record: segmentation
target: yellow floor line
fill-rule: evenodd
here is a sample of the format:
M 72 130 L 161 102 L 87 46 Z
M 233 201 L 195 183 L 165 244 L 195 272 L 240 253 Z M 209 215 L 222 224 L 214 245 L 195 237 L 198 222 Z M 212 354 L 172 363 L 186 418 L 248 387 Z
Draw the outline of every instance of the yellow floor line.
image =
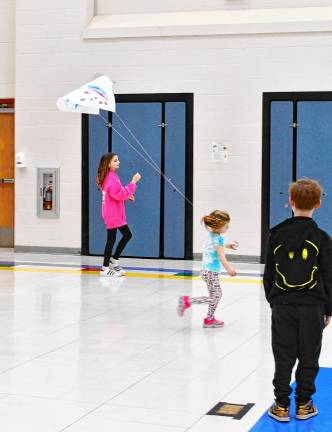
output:
M 99 275 L 99 271 L 88 271 L 80 269 L 60 269 L 42 268 L 20 267 L 0 267 L 0 271 L 30 272 L 39 273 L 61 273 L 83 275 Z M 159 273 L 144 273 L 126 272 L 126 277 L 146 278 L 159 279 L 186 280 L 199 280 L 201 276 L 181 276 L 171 275 Z M 255 283 L 262 284 L 262 279 L 252 279 L 230 278 L 220 278 L 223 283 Z
M 74 270 L 76 269 L 60 269 L 38 268 L 18 267 L 0 267 L 0 270 L 10 271 L 21 272 L 28 272 L 47 273 L 51 272 L 58 273 L 71 273 L 76 274 L 87 273 L 82 271 L 81 269 Z

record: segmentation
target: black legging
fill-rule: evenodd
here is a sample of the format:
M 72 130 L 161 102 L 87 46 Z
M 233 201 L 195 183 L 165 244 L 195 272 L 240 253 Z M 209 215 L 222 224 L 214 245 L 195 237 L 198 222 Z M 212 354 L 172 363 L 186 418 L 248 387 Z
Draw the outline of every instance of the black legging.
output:
M 127 243 L 132 238 L 132 234 L 128 226 L 126 225 L 120 227 L 107 230 L 107 240 L 104 253 L 104 259 L 103 266 L 108 267 L 112 256 L 112 252 L 113 248 L 116 238 L 117 229 L 119 229 L 122 235 L 122 237 L 118 244 L 115 252 L 113 256 L 114 259 L 118 259 Z

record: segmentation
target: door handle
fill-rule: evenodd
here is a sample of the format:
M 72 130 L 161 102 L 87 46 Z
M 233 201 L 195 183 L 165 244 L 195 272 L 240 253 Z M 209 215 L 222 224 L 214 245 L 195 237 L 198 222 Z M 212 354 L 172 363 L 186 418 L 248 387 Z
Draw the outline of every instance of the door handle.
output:
M 15 179 L 13 178 L 0 178 L 0 183 L 4 183 L 8 184 L 7 183 L 11 184 L 15 183 Z

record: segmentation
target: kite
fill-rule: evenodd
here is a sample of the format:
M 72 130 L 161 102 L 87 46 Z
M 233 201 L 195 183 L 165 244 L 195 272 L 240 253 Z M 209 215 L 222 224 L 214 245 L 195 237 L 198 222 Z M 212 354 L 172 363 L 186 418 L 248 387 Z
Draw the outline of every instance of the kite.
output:
M 111 128 L 117 134 L 147 163 L 160 175 L 164 178 L 167 183 L 172 187 L 174 192 L 178 192 L 192 207 L 193 204 L 172 181 L 171 179 L 167 177 L 142 144 L 125 122 L 116 111 L 115 104 L 115 99 L 113 91 L 113 84 L 112 80 L 105 76 L 99 76 L 99 77 L 85 84 L 62 97 L 57 100 L 56 105 L 60 111 L 99 115 L 106 124 L 107 127 Z M 101 115 L 100 110 L 111 111 L 120 121 L 143 152 L 143 154 L 131 143 L 110 123 Z
M 56 104 L 59 110 L 69 112 L 74 112 L 90 114 L 99 114 L 100 109 L 115 112 L 115 100 L 113 92 L 113 83 L 107 76 L 101 76 L 96 79 L 88 83 L 58 99 Z

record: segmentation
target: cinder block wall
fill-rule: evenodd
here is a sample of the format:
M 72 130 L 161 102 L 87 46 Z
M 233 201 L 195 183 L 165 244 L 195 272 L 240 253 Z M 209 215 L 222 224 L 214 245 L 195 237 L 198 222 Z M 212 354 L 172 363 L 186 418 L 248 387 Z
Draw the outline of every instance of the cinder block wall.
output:
M 90 79 L 98 72 L 108 75 L 116 82 L 115 91 L 119 93 L 173 93 L 194 92 L 194 252 L 200 253 L 205 234 L 200 224 L 201 216 L 217 208 L 228 210 L 233 218 L 228 238 L 239 240 L 241 248 L 238 252 L 244 255 L 260 255 L 262 95 L 264 91 L 331 91 L 332 61 L 332 32 L 310 33 L 160 38 L 83 40 L 81 36 L 87 21 L 87 3 L 77 0 L 59 0 L 55 2 L 48 0 L 27 0 L 16 3 L 16 149 L 27 153 L 29 168 L 17 172 L 16 195 L 16 245 L 74 248 L 81 247 L 81 132 L 79 115 L 57 112 L 55 99 Z M 57 220 L 41 220 L 36 217 L 36 167 L 60 166 L 61 170 L 61 217 Z M 227 163 L 212 163 L 210 142 L 215 140 L 229 141 L 229 159 Z M 273 2 L 283 7 L 287 4 L 282 0 Z M 317 6 L 325 4 L 321 2 L 315 2 Z
M 15 0 L 0 0 L 0 98 L 14 98 L 14 88 L 15 74 L 14 70 L 15 48 L 14 44 L 15 42 Z

